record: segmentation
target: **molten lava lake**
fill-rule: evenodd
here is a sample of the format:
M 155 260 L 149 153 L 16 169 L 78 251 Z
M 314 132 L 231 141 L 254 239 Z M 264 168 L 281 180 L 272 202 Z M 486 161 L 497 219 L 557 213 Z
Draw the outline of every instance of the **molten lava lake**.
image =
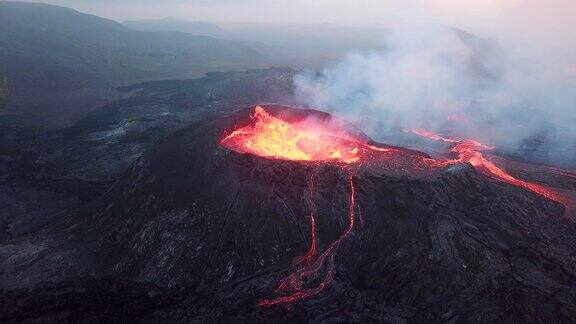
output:
M 261 106 L 256 106 L 249 124 L 236 128 L 223 137 L 221 144 L 231 150 L 242 153 L 247 153 L 267 158 L 300 161 L 333 162 L 344 164 L 349 164 L 364 161 L 376 152 L 390 152 L 394 149 L 381 147 L 369 144 L 368 140 L 352 132 L 341 122 L 331 119 L 307 118 L 281 118 L 273 115 Z

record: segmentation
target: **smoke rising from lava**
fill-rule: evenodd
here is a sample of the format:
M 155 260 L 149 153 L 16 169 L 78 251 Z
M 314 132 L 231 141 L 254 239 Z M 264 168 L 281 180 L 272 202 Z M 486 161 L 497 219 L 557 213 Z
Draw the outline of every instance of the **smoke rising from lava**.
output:
M 447 130 L 460 137 L 475 138 L 492 144 L 501 149 L 516 150 L 531 141 L 543 142 L 539 154 L 548 160 L 570 166 L 576 166 L 576 129 L 576 78 L 566 61 L 549 53 L 540 56 L 535 48 L 505 46 L 501 43 L 480 39 L 455 29 L 428 26 L 412 28 L 402 28 L 385 36 L 386 50 L 351 54 L 345 60 L 316 74 L 308 71 L 295 77 L 296 95 L 302 105 L 320 108 L 360 123 L 360 127 L 374 138 L 382 142 L 402 144 L 397 136 L 399 129 L 423 128 L 442 132 Z M 370 128 L 363 121 L 378 121 L 377 127 Z

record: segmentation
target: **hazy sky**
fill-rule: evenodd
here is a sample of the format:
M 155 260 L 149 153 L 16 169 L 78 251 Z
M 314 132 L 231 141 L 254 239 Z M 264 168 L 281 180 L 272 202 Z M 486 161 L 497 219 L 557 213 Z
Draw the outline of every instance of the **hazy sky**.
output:
M 301 23 L 320 22 L 365 25 L 384 24 L 391 19 L 413 19 L 462 25 L 489 27 L 492 24 L 551 24 L 566 27 L 568 23 L 575 27 L 574 19 L 576 12 L 576 1 L 572 0 L 163 0 L 159 1 L 147 0 L 48 0 L 43 2 L 58 4 L 70 7 L 119 20 L 146 18 L 156 18 L 168 16 L 199 20 L 236 21 L 247 22 L 297 22 Z
M 576 43 L 576 0 L 163 0 L 159 1 L 147 0 L 47 0 L 42 2 L 57 4 L 117 20 L 172 17 L 185 19 L 221 22 L 270 23 L 331 23 L 343 25 L 382 26 L 394 25 L 400 22 L 437 23 L 458 27 L 483 36 L 511 36 L 528 40 L 566 46 L 570 43 Z

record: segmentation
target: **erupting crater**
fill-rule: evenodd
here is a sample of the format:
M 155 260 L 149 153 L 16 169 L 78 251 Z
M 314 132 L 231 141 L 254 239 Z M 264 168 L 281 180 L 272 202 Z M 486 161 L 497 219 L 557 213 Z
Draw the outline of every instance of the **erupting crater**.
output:
M 394 149 L 370 145 L 367 140 L 351 133 L 338 121 L 307 118 L 296 120 L 286 120 L 272 115 L 261 106 L 257 106 L 254 113 L 251 117 L 252 123 L 236 129 L 222 139 L 221 144 L 232 150 L 243 153 L 248 153 L 263 157 L 299 161 L 334 162 L 345 164 L 349 164 L 366 160 L 371 153 L 378 152 L 390 152 Z
M 314 174 L 308 178 L 307 203 L 310 210 L 310 248 L 306 254 L 295 259 L 292 271 L 279 282 L 273 298 L 261 300 L 259 306 L 289 305 L 294 302 L 310 297 L 319 293 L 333 281 L 335 269 L 335 255 L 340 245 L 352 236 L 359 224 L 363 223 L 362 219 L 357 220 L 357 201 L 355 183 L 356 174 L 361 166 L 370 166 L 383 170 L 407 174 L 419 172 L 429 174 L 458 163 L 469 163 L 481 173 L 519 187 L 525 188 L 551 200 L 562 202 L 562 198 L 550 189 L 515 178 L 510 175 L 483 156 L 482 151 L 492 150 L 493 147 L 471 140 L 463 140 L 445 137 L 425 130 L 412 130 L 412 133 L 432 140 L 445 142 L 451 145 L 449 157 L 436 159 L 420 152 L 375 143 L 342 122 L 332 119 L 329 115 L 313 114 L 298 114 L 296 110 L 276 111 L 272 113 L 262 106 L 256 106 L 254 112 L 248 121 L 238 122 L 232 130 L 225 131 L 221 138 L 221 145 L 232 151 L 250 154 L 269 159 L 289 160 L 303 163 L 312 162 L 316 165 L 332 164 L 337 166 L 346 173 L 349 196 L 348 207 L 348 225 L 338 238 L 325 245 L 324 251 L 320 251 L 317 239 L 317 212 L 314 200 L 315 190 Z

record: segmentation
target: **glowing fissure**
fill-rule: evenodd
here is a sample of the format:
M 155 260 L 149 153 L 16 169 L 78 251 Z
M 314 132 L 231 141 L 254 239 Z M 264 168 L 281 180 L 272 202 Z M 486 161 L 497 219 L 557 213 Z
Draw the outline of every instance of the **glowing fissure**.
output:
M 314 183 L 314 179 L 311 177 L 308 182 L 309 182 L 309 190 L 308 203 L 311 210 L 310 215 L 311 237 L 311 241 L 309 249 L 307 253 L 304 257 L 303 261 L 306 265 L 310 265 L 314 259 L 317 253 L 316 227 L 316 218 L 317 208 L 313 196 L 315 188 Z

